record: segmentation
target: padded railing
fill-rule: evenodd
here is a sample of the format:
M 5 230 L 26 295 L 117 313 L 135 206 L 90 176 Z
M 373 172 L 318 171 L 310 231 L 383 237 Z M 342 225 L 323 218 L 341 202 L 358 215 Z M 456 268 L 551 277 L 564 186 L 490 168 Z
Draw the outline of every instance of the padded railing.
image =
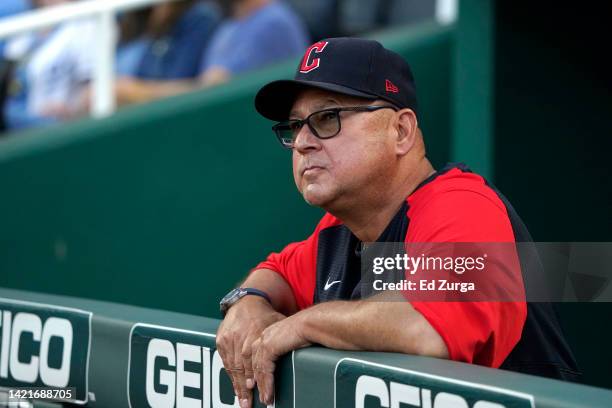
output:
M 64 387 L 74 390 L 74 403 L 100 407 L 237 407 L 234 394 L 215 347 L 215 334 L 219 320 L 103 302 L 0 289 L 0 387 L 6 390 L 18 387 Z M 413 407 L 434 408 L 452 407 L 489 408 L 606 408 L 612 406 L 612 391 L 443 360 L 388 353 L 345 352 L 313 347 L 292 353 L 283 358 L 276 371 L 276 407 Z

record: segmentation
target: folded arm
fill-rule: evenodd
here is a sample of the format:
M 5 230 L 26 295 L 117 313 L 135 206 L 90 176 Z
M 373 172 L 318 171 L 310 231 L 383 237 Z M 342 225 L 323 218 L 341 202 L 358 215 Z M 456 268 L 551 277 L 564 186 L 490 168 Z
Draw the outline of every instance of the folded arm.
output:
M 273 376 L 276 360 L 281 356 L 293 350 L 314 344 L 318 344 L 331 348 L 345 350 L 360 350 L 403 353 L 443 358 L 448 358 L 449 354 L 444 341 L 426 319 L 398 294 L 384 293 L 368 300 L 352 301 L 335 301 L 323 303 L 304 310 L 288 318 L 277 322 L 265 329 L 259 338 L 253 345 L 253 356 L 252 363 L 255 370 L 255 381 L 260 392 L 260 398 L 264 404 L 271 404 L 273 400 Z
M 115 92 L 118 105 L 124 105 L 138 103 L 143 103 L 184 93 L 198 90 L 220 84 L 229 80 L 231 75 L 228 71 L 220 67 L 212 67 L 201 74 L 198 78 L 192 79 L 152 80 L 147 80 L 130 77 L 126 77 L 118 78 L 115 84 Z
M 241 406 L 251 406 L 253 382 L 254 375 L 252 365 L 252 345 L 260 337 L 263 330 L 297 311 L 297 307 L 290 287 L 278 273 L 265 269 L 260 269 L 252 272 L 240 286 L 254 288 L 264 291 L 270 297 L 271 303 L 259 296 L 248 295 L 244 297 L 230 307 L 217 332 L 216 345 L 225 368 L 232 381 L 235 392 L 241 402 Z

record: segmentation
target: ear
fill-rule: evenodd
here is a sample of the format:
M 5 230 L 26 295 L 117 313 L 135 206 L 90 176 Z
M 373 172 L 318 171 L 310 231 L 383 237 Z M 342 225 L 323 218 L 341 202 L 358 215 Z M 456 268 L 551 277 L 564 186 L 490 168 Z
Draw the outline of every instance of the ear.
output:
M 396 153 L 398 156 L 402 156 L 408 153 L 414 146 L 417 136 L 418 122 L 414 111 L 406 108 L 399 111 L 398 112 L 396 127 L 397 132 L 396 147 Z

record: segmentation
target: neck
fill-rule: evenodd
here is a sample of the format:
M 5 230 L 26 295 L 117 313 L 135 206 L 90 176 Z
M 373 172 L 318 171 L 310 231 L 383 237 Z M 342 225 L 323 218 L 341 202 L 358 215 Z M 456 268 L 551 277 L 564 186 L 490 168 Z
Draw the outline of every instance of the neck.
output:
M 259 9 L 270 3 L 273 0 L 242 0 L 244 1 L 237 2 L 234 7 L 233 12 L 233 17 L 239 19 L 243 18 L 248 16 Z
M 387 184 L 381 189 L 372 194 L 370 198 L 359 199 L 359 206 L 338 211 L 328 211 L 342 220 L 358 239 L 364 242 L 375 242 L 383 232 L 409 195 L 413 192 L 420 183 L 436 171 L 425 157 L 415 167 L 402 177 L 398 177 L 392 182 Z

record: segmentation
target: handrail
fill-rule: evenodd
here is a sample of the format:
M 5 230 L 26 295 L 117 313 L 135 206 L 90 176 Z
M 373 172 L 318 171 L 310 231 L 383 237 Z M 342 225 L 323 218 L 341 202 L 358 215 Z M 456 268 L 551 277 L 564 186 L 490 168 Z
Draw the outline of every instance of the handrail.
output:
M 64 387 L 74 390 L 70 402 L 83 405 L 95 400 L 95 406 L 116 408 L 144 406 L 153 406 L 153 402 L 164 402 L 163 406 L 179 406 L 186 400 L 199 406 L 225 408 L 238 406 L 216 346 L 215 337 L 220 321 L 209 318 L 105 302 L 0 288 L 0 406 L 2 390 L 23 387 Z M 276 364 L 276 408 L 301 407 L 363 407 L 366 399 L 378 399 L 383 407 L 407 405 L 422 407 L 569 408 L 608 408 L 612 399 L 612 390 L 593 387 L 440 359 L 390 353 L 351 352 L 312 347 L 290 353 Z M 40 347 L 31 347 L 32 337 L 41 343 Z M 50 367 L 48 361 L 60 362 L 60 368 Z M 49 347 L 53 338 L 56 347 Z M 253 408 L 264 408 L 256 403 Z
M 67 21 L 94 17 L 97 21 L 97 29 L 96 44 L 92 46 L 100 52 L 98 63 L 95 67 L 92 80 L 93 86 L 91 105 L 91 115 L 98 118 L 108 116 L 116 110 L 112 85 L 114 81 L 114 63 L 115 33 L 114 15 L 119 12 L 176 0 L 88 0 L 84 1 L 66 4 L 31 11 L 0 20 L 0 39 L 36 30 L 48 28 Z

